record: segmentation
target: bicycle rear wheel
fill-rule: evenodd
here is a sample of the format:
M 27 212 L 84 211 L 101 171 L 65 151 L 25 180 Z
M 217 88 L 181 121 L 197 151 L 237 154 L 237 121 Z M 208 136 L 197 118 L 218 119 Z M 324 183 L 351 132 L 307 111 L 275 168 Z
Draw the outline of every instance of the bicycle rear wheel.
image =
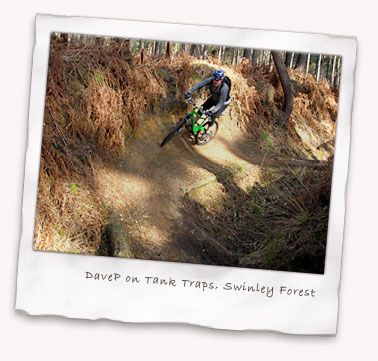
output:
M 207 144 L 214 138 L 218 131 L 218 123 L 216 120 L 210 128 L 210 120 L 203 125 L 205 129 L 205 131 L 199 131 L 196 135 L 196 144 L 200 146 Z
M 173 138 L 173 137 L 179 133 L 180 129 L 181 128 L 182 128 L 185 123 L 185 121 L 184 119 L 180 119 L 172 128 L 168 135 L 165 137 L 160 146 L 161 147 L 162 147 Z

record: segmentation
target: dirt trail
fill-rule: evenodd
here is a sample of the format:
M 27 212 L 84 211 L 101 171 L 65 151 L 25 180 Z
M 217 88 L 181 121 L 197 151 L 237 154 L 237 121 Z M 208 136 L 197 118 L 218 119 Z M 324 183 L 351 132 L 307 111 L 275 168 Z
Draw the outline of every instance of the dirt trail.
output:
M 120 166 L 120 171 L 117 177 L 113 178 L 111 187 L 117 189 L 117 201 L 120 219 L 130 238 L 131 245 L 136 258 L 183 262 L 188 263 L 225 264 L 235 264 L 235 259 L 225 248 L 193 223 L 182 205 L 184 191 L 200 181 L 216 177 L 215 181 L 203 187 L 202 197 L 218 197 L 225 190 L 220 181 L 220 174 L 226 169 L 234 173 L 233 181 L 245 191 L 259 180 L 259 171 L 262 164 L 282 166 L 283 162 L 254 151 L 245 135 L 228 120 L 221 122 L 218 134 L 210 143 L 202 147 L 191 145 L 184 136 L 172 139 L 165 147 L 161 148 L 160 144 L 175 119 L 166 119 L 152 119 L 128 146 L 126 155 Z

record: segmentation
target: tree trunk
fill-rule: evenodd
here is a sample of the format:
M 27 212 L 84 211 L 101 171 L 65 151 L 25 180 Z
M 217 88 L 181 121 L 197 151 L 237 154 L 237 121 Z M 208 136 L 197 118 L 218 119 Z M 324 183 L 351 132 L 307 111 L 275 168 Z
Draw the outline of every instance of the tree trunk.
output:
M 328 56 L 327 59 L 328 57 L 327 66 L 327 74 L 326 76 L 329 84 L 331 85 L 332 79 L 331 80 L 332 74 L 332 62 L 333 56 Z
M 240 64 L 242 55 L 242 49 L 238 48 L 237 52 L 237 56 L 236 63 L 237 65 Z
M 331 86 L 335 85 L 334 84 L 335 78 L 335 74 L 336 58 L 338 57 L 334 56 L 333 59 L 332 71 L 331 78 Z
M 177 58 L 180 50 L 180 44 L 178 43 L 176 43 L 174 53 L 174 58 Z
M 330 67 L 331 63 L 331 58 L 328 56 L 327 55 L 326 62 L 326 70 L 325 77 L 328 81 L 330 84 L 330 75 L 331 71 Z
M 151 56 L 155 56 L 156 50 L 156 41 L 153 41 L 151 52 Z
M 171 56 L 171 49 L 170 42 L 166 42 L 165 51 L 165 56 L 166 58 L 170 58 Z
M 263 50 L 262 52 L 261 63 L 262 65 L 266 65 L 266 50 Z
M 221 62 L 223 63 L 225 62 L 226 56 L 226 47 L 224 46 L 222 47 Z
M 224 59 L 225 47 L 223 46 L 221 46 L 219 50 L 218 58 L 218 62 L 222 62 L 222 64 Z
M 161 41 L 157 41 L 155 42 L 154 55 L 155 57 L 159 56 L 161 52 Z
M 295 54 L 296 53 L 292 53 L 292 56 L 290 60 L 289 68 L 292 69 L 293 67 L 294 60 Z
M 243 49 L 243 57 L 248 59 L 250 62 L 251 58 L 251 49 L 245 49 L 247 48 Z
M 307 75 L 309 71 L 310 62 L 311 54 L 308 54 L 307 57 L 307 61 L 305 74 Z
M 270 66 L 271 62 L 271 51 L 269 50 L 267 50 L 266 57 L 266 65 L 269 66 Z
M 289 69 L 292 60 L 293 54 L 292 52 L 286 52 L 285 61 L 286 68 L 287 66 Z
M 180 53 L 183 54 L 185 53 L 185 51 L 186 45 L 185 47 L 186 44 L 185 43 L 181 43 L 180 46 Z
M 303 53 L 299 53 L 299 54 L 295 68 L 297 70 L 303 73 L 305 72 L 306 62 L 307 54 Z
M 198 60 L 200 57 L 200 45 L 196 44 L 195 44 L 194 48 L 194 52 L 193 56 L 197 58 Z
M 237 50 L 235 47 L 232 52 L 232 56 L 231 63 L 232 66 L 236 66 L 235 65 L 237 61 Z
M 272 51 L 273 60 L 283 89 L 284 95 L 284 106 L 283 113 L 279 121 L 279 125 L 283 127 L 288 120 L 291 114 L 293 107 L 293 101 L 294 99 L 292 86 L 290 78 L 282 58 L 278 51 Z
M 202 61 L 203 59 L 204 45 L 202 45 L 204 44 L 200 45 L 200 48 L 199 57 Z
M 322 56 L 323 55 L 319 54 L 318 59 L 316 71 L 316 81 L 318 82 L 320 77 L 320 73 L 321 63 Z
M 253 48 L 252 63 L 254 65 L 256 65 L 258 60 L 258 50 L 254 49 Z
M 341 71 L 341 57 L 338 57 L 337 64 L 336 80 L 335 85 L 338 86 L 340 85 Z
M 202 51 L 203 45 L 198 45 L 197 43 L 196 50 L 196 56 L 198 59 L 202 59 Z
M 270 51 L 269 60 L 269 71 L 271 72 L 273 70 L 274 64 L 272 53 Z
M 194 56 L 193 57 L 195 56 L 196 48 L 196 44 L 191 44 L 190 49 L 190 56 Z
M 229 47 L 225 47 L 224 56 L 224 62 L 227 64 L 229 64 L 228 60 L 229 58 L 232 62 L 232 57 L 233 49 Z M 232 64 L 231 62 L 230 65 Z
M 206 60 L 208 59 L 208 45 L 206 45 L 208 44 L 204 45 L 203 52 L 203 59 Z
M 152 41 L 148 41 L 147 50 L 147 55 L 151 57 L 152 57 L 153 46 L 153 42 Z

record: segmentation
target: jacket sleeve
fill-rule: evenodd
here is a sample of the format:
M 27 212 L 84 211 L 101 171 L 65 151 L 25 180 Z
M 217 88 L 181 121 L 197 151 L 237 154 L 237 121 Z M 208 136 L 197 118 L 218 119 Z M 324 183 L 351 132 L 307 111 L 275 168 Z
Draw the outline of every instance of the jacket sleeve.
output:
M 197 90 L 201 89 L 201 88 L 210 84 L 212 80 L 212 77 L 208 78 L 198 83 L 189 90 L 190 93 L 192 93 Z
M 219 111 L 222 107 L 226 101 L 229 88 L 227 84 L 224 84 L 221 89 L 219 100 L 218 102 L 212 110 L 212 113 L 215 113 Z

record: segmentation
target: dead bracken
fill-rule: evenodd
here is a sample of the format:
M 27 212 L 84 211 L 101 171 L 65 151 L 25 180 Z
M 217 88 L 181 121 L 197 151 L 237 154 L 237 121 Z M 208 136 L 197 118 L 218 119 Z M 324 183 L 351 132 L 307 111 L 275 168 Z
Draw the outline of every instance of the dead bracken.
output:
M 150 57 L 146 50 L 142 55 L 133 51 L 127 39 L 105 45 L 96 41 L 85 43 L 71 41 L 69 45 L 60 38 L 52 35 L 46 94 L 34 242 L 34 249 L 38 250 L 98 255 L 110 255 L 105 232 L 114 209 L 119 209 L 119 221 L 127 232 L 135 258 L 315 273 L 323 273 L 326 244 L 334 146 L 338 105 L 338 90 L 323 79 L 318 82 L 311 75 L 288 69 L 294 93 L 293 111 L 284 128 L 276 124 L 283 108 L 284 96 L 276 71 L 270 65 L 253 65 L 245 59 L 235 66 L 225 64 L 213 56 L 206 60 L 186 55 Z M 220 130 L 215 139 L 201 150 L 188 144 L 183 134 L 160 151 L 158 145 L 179 116 L 185 113 L 184 93 L 196 82 L 211 75 L 220 65 L 232 82 L 232 104 L 220 122 Z M 197 100 L 200 104 L 206 94 L 200 93 Z

